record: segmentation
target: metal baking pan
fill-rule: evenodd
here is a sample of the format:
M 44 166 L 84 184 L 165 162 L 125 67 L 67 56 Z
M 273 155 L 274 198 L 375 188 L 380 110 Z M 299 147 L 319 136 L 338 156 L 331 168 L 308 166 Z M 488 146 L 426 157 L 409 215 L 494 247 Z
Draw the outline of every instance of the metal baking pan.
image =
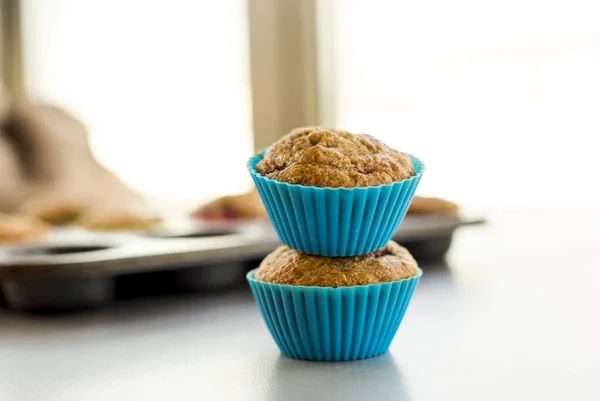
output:
M 208 291 L 228 288 L 243 283 L 245 274 L 280 243 L 271 225 L 265 222 L 246 223 L 206 224 L 187 221 L 170 225 L 158 231 L 142 233 L 97 234 L 79 230 L 61 230 L 46 242 L 27 246 L 4 247 L 0 248 L 0 281 L 6 307 L 22 310 L 61 310 L 101 306 L 121 297 L 133 294 L 183 290 Z M 453 233 L 459 226 L 482 223 L 483 219 L 469 219 L 452 216 L 407 216 L 394 238 L 409 249 L 419 261 L 443 258 L 451 243 Z

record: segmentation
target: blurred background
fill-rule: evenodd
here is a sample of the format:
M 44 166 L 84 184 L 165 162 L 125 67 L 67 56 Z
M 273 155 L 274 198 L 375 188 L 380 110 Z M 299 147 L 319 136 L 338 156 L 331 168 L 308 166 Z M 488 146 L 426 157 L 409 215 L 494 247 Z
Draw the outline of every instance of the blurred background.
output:
M 273 400 L 312 399 L 447 400 L 564 399 L 598 400 L 600 275 L 597 259 L 600 194 L 597 141 L 600 128 L 600 3 L 595 0 L 415 1 L 353 0 L 0 0 L 0 400 L 37 400 L 178 399 Z M 415 198 L 394 239 L 412 251 L 424 273 L 402 326 L 387 355 L 362 362 L 333 365 L 304 363 L 280 356 L 252 298 L 244 275 L 280 244 L 246 170 L 247 159 L 296 127 L 317 125 L 373 135 L 394 148 L 417 155 L 428 165 Z
M 394 147 L 421 156 L 430 167 L 420 192 L 478 206 L 551 205 L 592 205 L 600 201 L 600 190 L 586 178 L 595 169 L 595 148 L 588 144 L 600 127 L 597 112 L 600 106 L 600 57 L 599 6 L 587 0 L 556 2 L 521 0 L 502 3 L 428 0 L 413 4 L 392 1 L 334 0 L 317 1 L 233 0 L 214 2 L 175 0 L 167 4 L 157 1 L 21 0 L 20 23 L 4 27 L 5 41 L 18 41 L 23 61 L 9 60 L 20 55 L 13 46 L 5 60 L 5 79 L 22 80 L 5 84 L 10 88 L 19 88 L 31 98 L 52 103 L 72 113 L 88 127 L 93 152 L 102 163 L 143 195 L 169 205 L 188 208 L 222 195 L 245 191 L 250 185 L 244 162 L 254 149 L 260 148 L 297 126 L 317 124 L 372 134 Z M 220 174 L 206 174 L 217 163 Z

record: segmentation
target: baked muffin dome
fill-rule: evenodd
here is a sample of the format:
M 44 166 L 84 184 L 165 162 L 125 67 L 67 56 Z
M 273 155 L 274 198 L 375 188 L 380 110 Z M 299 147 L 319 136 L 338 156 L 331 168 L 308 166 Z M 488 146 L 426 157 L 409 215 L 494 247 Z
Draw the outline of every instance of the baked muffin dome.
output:
M 256 166 L 256 171 L 260 174 L 277 181 L 307 186 L 324 187 L 363 187 L 384 185 L 407 179 L 414 175 L 414 169 L 409 155 L 391 148 L 367 134 L 353 134 L 346 131 L 312 127 L 295 129 L 270 147 L 263 158 Z
M 417 263 L 408 250 L 391 240 L 385 247 L 369 254 L 349 257 L 330 257 L 305 254 L 284 245 L 279 247 L 262 261 L 255 275 L 256 280 L 272 283 L 302 286 L 336 287 L 375 284 L 400 280 L 416 276 L 419 270 Z

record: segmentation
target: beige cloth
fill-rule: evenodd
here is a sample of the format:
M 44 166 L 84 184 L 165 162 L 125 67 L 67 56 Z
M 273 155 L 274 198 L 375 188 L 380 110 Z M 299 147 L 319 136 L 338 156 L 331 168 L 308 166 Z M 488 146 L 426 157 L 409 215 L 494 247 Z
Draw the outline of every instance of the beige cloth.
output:
M 125 229 L 129 226 L 138 227 L 148 220 L 156 220 L 156 215 L 150 216 L 148 203 L 115 175 L 99 163 L 94 157 L 90 148 L 86 128 L 74 117 L 54 106 L 23 101 L 15 104 L 5 113 L 0 113 L 1 132 L 0 137 L 0 185 L 0 212 L 10 213 L 19 212 L 54 223 L 62 223 L 79 219 L 87 223 L 93 214 L 94 227 L 116 227 Z M 110 224 L 102 224 L 103 214 L 110 220 Z M 115 216 L 123 216 L 123 223 L 115 222 Z

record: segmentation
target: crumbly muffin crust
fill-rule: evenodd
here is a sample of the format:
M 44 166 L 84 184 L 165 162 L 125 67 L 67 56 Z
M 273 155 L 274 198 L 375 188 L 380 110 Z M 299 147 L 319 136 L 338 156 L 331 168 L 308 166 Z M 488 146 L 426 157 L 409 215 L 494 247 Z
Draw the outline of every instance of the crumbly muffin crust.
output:
M 335 287 L 374 284 L 401 280 L 415 276 L 419 272 L 417 263 L 408 250 L 391 240 L 385 247 L 375 252 L 364 255 L 349 257 L 330 257 L 310 255 L 299 252 L 284 245 L 279 247 L 262 261 L 255 275 L 256 280 L 278 284 L 283 284 L 303 286 Z
M 329 129 L 318 127 L 296 128 L 272 145 L 263 158 L 256 166 L 256 170 L 259 174 L 278 181 L 307 186 L 326 187 L 362 187 L 383 185 L 407 179 L 414 175 L 414 168 L 408 154 L 392 149 L 378 140 L 367 134 L 353 134 L 346 131 Z
M 159 225 L 161 221 L 159 216 L 153 209 L 142 203 L 133 203 L 114 206 L 110 205 L 96 205 L 78 217 L 74 224 L 89 230 L 102 231 L 141 231 L 151 229 Z

